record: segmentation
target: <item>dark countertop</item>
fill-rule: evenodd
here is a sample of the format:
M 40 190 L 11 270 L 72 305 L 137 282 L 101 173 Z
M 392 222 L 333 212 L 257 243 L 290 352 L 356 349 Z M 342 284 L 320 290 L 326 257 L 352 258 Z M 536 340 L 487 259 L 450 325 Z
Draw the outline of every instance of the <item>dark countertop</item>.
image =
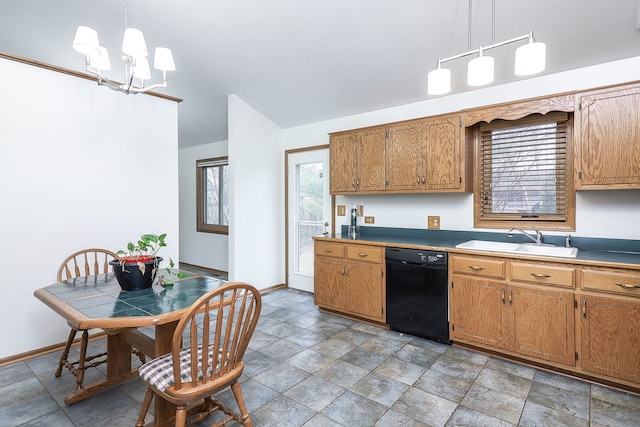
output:
M 317 236 L 316 239 L 330 239 L 378 245 L 388 247 L 399 247 L 446 251 L 448 252 L 513 258 L 536 259 L 553 262 L 636 269 L 640 269 L 640 241 L 636 240 L 571 237 L 572 246 L 577 247 L 579 251 L 576 258 L 528 255 L 494 252 L 478 250 L 458 249 L 456 245 L 471 240 L 486 240 L 503 242 L 522 243 L 529 242 L 525 236 L 516 234 L 512 239 L 505 233 L 462 231 L 393 228 L 361 226 L 359 235 L 354 239 L 350 237 L 345 226 L 342 234 Z M 545 235 L 542 242 L 564 246 L 564 236 L 557 236 Z

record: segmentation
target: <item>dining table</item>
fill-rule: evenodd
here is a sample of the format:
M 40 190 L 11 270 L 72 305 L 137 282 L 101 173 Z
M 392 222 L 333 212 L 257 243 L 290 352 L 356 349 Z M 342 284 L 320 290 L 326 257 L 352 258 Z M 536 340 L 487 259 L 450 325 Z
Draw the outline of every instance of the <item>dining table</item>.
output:
M 131 291 L 123 291 L 112 273 L 68 279 L 36 290 L 33 295 L 53 310 L 73 327 L 80 329 L 103 329 L 107 334 L 107 371 L 105 379 L 79 388 L 67 396 L 64 401 L 68 405 L 90 397 L 97 392 L 127 380 L 137 375 L 137 368 L 132 366 L 132 347 L 151 359 L 171 352 L 173 333 L 184 312 L 201 296 L 227 282 L 215 278 L 177 270 L 173 270 L 163 276 L 164 285 L 156 284 L 146 289 Z M 175 414 L 175 405 L 157 396 L 154 411 L 153 426 L 171 425 Z

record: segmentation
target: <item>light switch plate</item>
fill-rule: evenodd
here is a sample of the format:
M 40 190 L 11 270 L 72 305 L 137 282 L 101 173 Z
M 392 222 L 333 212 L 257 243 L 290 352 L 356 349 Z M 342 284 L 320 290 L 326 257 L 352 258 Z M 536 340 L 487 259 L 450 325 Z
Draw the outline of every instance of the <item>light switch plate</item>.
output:
M 365 216 L 364 219 L 365 224 L 374 224 L 374 216 Z
M 337 208 L 337 215 L 340 216 L 346 216 L 346 205 L 338 205 Z

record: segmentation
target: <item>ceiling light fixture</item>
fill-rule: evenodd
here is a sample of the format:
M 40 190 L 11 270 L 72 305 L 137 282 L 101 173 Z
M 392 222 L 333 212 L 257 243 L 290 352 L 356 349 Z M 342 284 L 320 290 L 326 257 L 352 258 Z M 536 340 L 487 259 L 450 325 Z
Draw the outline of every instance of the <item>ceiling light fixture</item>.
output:
M 515 53 L 515 75 L 522 76 L 535 74 L 544 70 L 546 65 L 546 44 L 535 41 L 532 31 L 524 35 L 496 43 L 495 38 L 495 0 L 492 3 L 492 25 L 493 37 L 492 44 L 487 46 L 481 46 L 477 49 L 471 50 L 471 0 L 469 0 L 468 41 L 469 46 L 466 52 L 438 60 L 436 69 L 428 73 L 428 95 L 442 95 L 451 91 L 451 73 L 449 69 L 441 67 L 443 63 L 471 55 L 479 54 L 468 63 L 468 70 L 467 83 L 471 86 L 482 86 L 494 81 L 494 57 L 484 55 L 485 51 L 524 40 L 528 40 L 527 44 L 519 47 Z
M 122 49 L 123 54 L 122 59 L 125 64 L 125 83 L 118 83 L 103 76 L 102 71 L 110 70 L 111 66 L 107 50 L 99 44 L 97 32 L 92 28 L 85 26 L 78 26 L 73 43 L 73 48 L 80 53 L 85 55 L 85 70 L 96 77 L 98 85 L 104 85 L 114 90 L 130 94 L 143 93 L 156 88 L 167 87 L 167 71 L 175 71 L 176 69 L 171 50 L 163 47 L 156 47 L 154 57 L 154 68 L 162 71 L 163 77 L 162 83 L 145 86 L 145 80 L 152 78 L 148 58 L 148 53 L 143 33 L 139 29 L 127 27 L 127 4 L 125 0 L 124 13 L 124 20 L 125 28 Z

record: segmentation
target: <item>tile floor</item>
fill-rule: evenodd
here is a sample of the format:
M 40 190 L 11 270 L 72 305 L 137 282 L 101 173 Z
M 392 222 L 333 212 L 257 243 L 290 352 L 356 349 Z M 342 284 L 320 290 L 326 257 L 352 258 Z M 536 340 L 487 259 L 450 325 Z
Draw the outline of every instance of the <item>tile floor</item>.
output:
M 640 426 L 640 397 L 457 348 L 375 327 L 317 311 L 311 294 L 293 290 L 278 290 L 265 295 L 261 318 L 245 358 L 246 366 L 242 381 L 242 389 L 255 426 L 513 426 Z M 0 368 L 0 426 L 134 426 L 144 391 L 141 381 L 136 378 L 70 406 L 63 405 L 64 396 L 74 388 L 73 377 L 66 372 L 59 379 L 53 376 L 59 354 L 57 352 Z M 87 381 L 105 376 L 100 367 L 87 375 Z M 224 401 L 232 400 L 230 392 L 224 391 L 217 396 Z M 105 344 L 103 339 L 91 343 L 91 347 L 102 348 Z

